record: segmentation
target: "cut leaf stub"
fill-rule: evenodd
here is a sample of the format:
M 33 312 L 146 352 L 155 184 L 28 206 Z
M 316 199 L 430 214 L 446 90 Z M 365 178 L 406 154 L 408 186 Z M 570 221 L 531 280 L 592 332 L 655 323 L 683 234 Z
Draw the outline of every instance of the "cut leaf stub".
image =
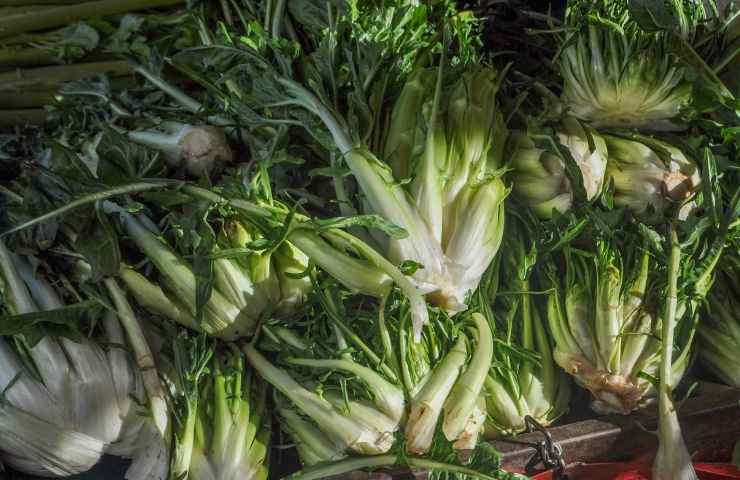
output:
M 661 214 L 670 208 L 678 208 L 680 219 L 685 219 L 696 206 L 692 198 L 699 190 L 701 185 L 701 177 L 697 163 L 680 149 L 667 142 L 647 137 L 640 137 L 633 140 L 606 134 L 607 147 L 609 152 L 606 174 L 608 179 L 614 183 L 614 202 L 616 206 L 626 207 L 637 213 L 643 213 L 648 210 Z

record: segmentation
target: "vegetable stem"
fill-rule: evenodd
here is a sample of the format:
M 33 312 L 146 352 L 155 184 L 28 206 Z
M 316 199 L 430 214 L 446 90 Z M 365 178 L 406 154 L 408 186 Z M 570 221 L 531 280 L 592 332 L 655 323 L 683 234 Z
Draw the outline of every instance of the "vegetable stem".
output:
M 13 127 L 21 125 L 40 125 L 44 123 L 47 117 L 47 111 L 40 108 L 30 108 L 28 109 L 0 110 L 0 127 Z
M 53 91 L 24 91 L 22 95 L 15 93 L 7 92 L 9 93 L 0 92 L 0 108 L 19 109 L 32 109 L 42 107 L 54 102 L 55 94 Z
M 113 60 L 115 61 L 104 61 L 41 67 L 37 68 L 0 73 L 0 91 L 12 91 L 17 88 L 38 87 L 46 85 L 55 86 L 63 82 L 76 80 L 102 74 L 106 74 L 113 77 L 131 74 L 132 68 L 127 61 Z
M 670 240 L 671 246 L 668 270 L 668 287 L 665 310 L 662 328 L 660 372 L 658 399 L 659 419 L 658 431 L 660 444 L 653 465 L 653 480 L 697 480 L 698 478 L 691 463 L 691 459 L 683 440 L 676 410 L 672 398 L 672 391 L 674 386 L 672 380 L 672 355 L 674 344 L 674 335 L 678 297 L 678 280 L 681 252 L 675 228 L 671 226 L 670 233 Z
M 481 314 L 476 312 L 471 317 L 475 325 L 477 344 L 471 359 L 463 373 L 459 377 L 446 400 L 444 405 L 445 415 L 443 425 L 443 431 L 447 439 L 451 441 L 457 440 L 463 433 L 472 417 L 479 396 L 483 388 L 484 383 L 493 358 L 493 339 L 491 330 L 487 320 Z
M 169 419 L 165 393 L 159 379 L 153 354 L 145 338 L 143 330 L 130 305 L 126 299 L 125 294 L 119 286 L 116 280 L 112 278 L 106 278 L 104 282 L 114 302 L 118 316 L 127 334 L 129 342 L 134 354 L 134 360 L 141 373 L 143 383 L 148 396 L 153 419 L 158 430 L 163 437 L 167 438 L 169 427 Z
M 0 233 L 0 239 L 8 235 L 47 221 L 58 217 L 72 210 L 98 201 L 103 200 L 117 196 L 140 192 L 159 188 L 163 188 L 167 185 L 162 183 L 138 182 L 86 195 L 71 201 L 66 205 L 57 209 L 15 226 L 10 229 Z
M 194 99 L 190 97 L 182 91 L 171 85 L 158 76 L 141 65 L 134 66 L 134 71 L 145 77 L 148 81 L 178 102 L 182 106 L 192 113 L 198 113 L 202 107 L 202 105 Z
M 312 368 L 323 368 L 333 370 L 339 370 L 354 374 L 365 382 L 373 394 L 374 398 L 374 402 L 378 408 L 395 421 L 400 421 L 403 415 L 405 406 L 404 398 L 402 390 L 386 380 L 373 370 L 357 363 L 351 360 L 341 359 L 323 359 L 295 358 L 287 358 L 286 361 L 291 364 L 304 366 Z
M 340 475 L 350 472 L 363 469 L 376 469 L 398 465 L 400 458 L 396 455 L 389 454 L 367 457 L 351 458 L 335 462 L 320 464 L 293 474 L 283 480 L 317 480 Z M 405 456 L 404 460 L 406 465 L 416 470 L 428 470 L 459 474 L 482 480 L 499 480 L 502 476 L 489 475 L 478 470 L 458 465 L 450 464 L 414 456 Z M 524 477 L 514 474 L 509 474 L 511 479 L 524 479 Z
M 4 186 L 0 185 L 0 194 L 5 196 L 9 198 L 12 202 L 20 204 L 22 204 L 24 200 L 22 196 L 16 193 Z
M 39 12 L 35 12 L 27 14 L 10 16 L 0 19 L 0 38 L 7 37 L 30 31 L 48 29 L 72 23 L 83 19 L 109 16 L 133 11 L 183 3 L 185 0 L 102 0 L 61 6 Z
M 51 51 L 37 48 L 5 48 L 0 51 L 0 66 L 11 66 L 13 67 L 35 65 L 44 65 L 62 63 L 64 61 Z
M 72 5 L 82 3 L 86 0 L 0 0 L 0 6 L 5 7 L 15 7 L 30 6 L 43 5 L 52 7 L 56 7 L 60 5 Z

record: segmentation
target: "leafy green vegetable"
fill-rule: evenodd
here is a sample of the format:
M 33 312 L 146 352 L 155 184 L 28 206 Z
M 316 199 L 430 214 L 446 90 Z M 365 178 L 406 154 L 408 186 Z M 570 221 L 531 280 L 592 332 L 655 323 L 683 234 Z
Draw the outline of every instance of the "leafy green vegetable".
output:
M 605 2 L 579 0 L 568 2 L 566 13 L 567 33 L 561 36 L 558 57 L 558 72 L 563 78 L 562 103 L 576 117 L 590 122 L 597 127 L 633 127 L 654 130 L 673 130 L 683 128 L 678 115 L 690 104 L 693 85 L 692 69 L 680 52 L 676 52 L 676 46 L 691 41 L 704 22 L 715 14 L 700 2 L 651 2 L 620 0 Z

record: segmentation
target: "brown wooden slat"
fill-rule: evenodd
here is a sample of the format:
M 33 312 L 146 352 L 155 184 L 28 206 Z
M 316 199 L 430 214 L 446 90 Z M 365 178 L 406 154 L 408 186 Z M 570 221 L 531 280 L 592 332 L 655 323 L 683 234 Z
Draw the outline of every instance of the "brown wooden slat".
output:
M 648 453 L 657 447 L 657 436 L 647 431 L 657 428 L 656 406 L 654 405 L 628 416 L 606 416 L 573 423 L 548 429 L 552 436 L 563 448 L 566 463 L 624 460 Z M 680 407 L 679 412 L 683 435 L 690 452 L 724 447 L 740 438 L 740 390 L 723 387 L 710 387 L 711 391 L 705 391 L 700 395 L 690 398 Z M 542 435 L 535 433 L 521 434 L 514 440 L 498 440 L 493 443 L 504 455 L 504 468 L 521 472 L 535 451 L 521 442 L 536 442 L 542 440 Z

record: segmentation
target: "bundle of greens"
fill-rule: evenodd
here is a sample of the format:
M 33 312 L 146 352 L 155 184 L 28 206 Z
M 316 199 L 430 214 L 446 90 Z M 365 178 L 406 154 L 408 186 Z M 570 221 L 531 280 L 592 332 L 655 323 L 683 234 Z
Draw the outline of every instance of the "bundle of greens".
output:
M 493 340 L 487 319 L 477 313 L 467 316 L 468 321 L 457 325 L 441 312 L 425 327 L 420 342 L 409 341 L 413 335 L 408 306 L 397 297 L 376 312 L 345 301 L 336 286 L 326 285 L 316 289 L 319 305 L 303 328 L 291 329 L 279 324 L 264 325 L 260 350 L 254 344 L 243 347 L 248 359 L 257 372 L 281 394 L 276 399 L 283 428 L 293 439 L 306 469 L 290 478 L 322 478 L 356 469 L 388 467 L 404 462 L 410 467 L 464 475 L 480 474 L 482 479 L 500 475 L 495 457 L 484 463 L 467 465 L 458 458 L 459 452 L 471 452 L 482 459 L 489 446 L 477 443 L 482 433 L 486 415 L 484 385 L 493 354 Z M 272 363 L 264 353 L 270 350 L 280 352 Z
M 109 74 L 114 90 L 121 91 L 136 86 L 131 66 L 120 57 L 131 55 L 147 58 L 156 52 L 189 47 L 198 44 L 192 16 L 185 10 L 175 9 L 183 0 L 150 0 L 146 1 L 99 2 L 60 2 L 65 4 L 39 4 L 24 2 L 6 2 L 0 8 L 0 126 L 10 126 L 21 123 L 43 124 L 48 117 L 48 106 L 59 101 L 58 90 L 69 82 Z M 164 6 L 170 7 L 165 10 L 156 8 Z
M 279 324 L 263 326 L 263 345 L 281 351 L 280 366 L 273 363 L 254 345 L 245 346 L 244 351 L 250 364 L 262 378 L 273 386 L 280 395 L 276 400 L 279 412 L 298 447 L 302 462 L 307 466 L 340 459 L 350 454 L 375 455 L 387 453 L 395 443 L 395 435 L 405 414 L 406 399 L 398 375 L 351 326 L 345 320 L 344 306 L 339 302 L 340 298 L 328 291 L 320 297 L 327 310 L 317 316 L 302 334 Z M 379 324 L 380 329 L 388 328 L 385 324 Z
M 177 424 L 169 477 L 173 480 L 194 479 L 268 479 L 267 471 L 271 430 L 266 387 L 254 374 L 247 364 L 245 358 L 236 345 L 213 344 L 204 335 L 190 336 L 184 331 L 170 330 L 168 336 L 174 336 L 174 341 L 159 354 L 167 366 L 163 370 L 169 380 Z
M 203 331 L 218 338 L 233 339 L 251 334 L 262 311 L 253 304 L 253 299 L 264 308 L 268 300 L 261 297 L 262 293 L 256 289 L 249 271 L 241 268 L 229 259 L 223 259 L 213 262 L 214 286 L 202 306 L 197 304 L 203 296 L 198 293 L 198 283 L 191 266 L 171 247 L 160 241 L 158 233 L 146 228 L 152 222 L 143 216 L 143 220 L 110 202 L 110 211 L 118 213 L 127 235 L 155 266 L 160 275 L 160 283 L 154 283 L 131 267 L 123 265 L 120 272 L 121 278 L 140 304 L 155 313 L 171 319 L 197 331 Z
M 530 416 L 541 425 L 548 426 L 568 409 L 571 389 L 567 375 L 554 362 L 552 344 L 537 299 L 543 292 L 534 292 L 534 286 L 531 282 L 532 271 L 536 264 L 538 253 L 534 241 L 535 236 L 516 215 L 509 212 L 503 249 L 504 254 L 488 273 L 477 294 L 477 302 L 472 305 L 483 313 L 493 327 L 496 346 L 493 359 L 485 384 L 485 394 L 487 409 L 486 438 L 520 433 L 527 428 L 525 417 Z
M 556 129 L 556 138 L 548 137 L 543 134 L 530 136 L 522 132 L 513 132 L 510 141 L 510 167 L 513 171 L 511 177 L 513 194 L 525 205 L 541 218 L 551 218 L 554 211 L 561 213 L 569 211 L 576 201 L 583 203 L 597 199 L 603 188 L 607 166 L 607 147 L 603 137 L 574 118 L 565 118 L 560 128 Z M 573 164 L 577 169 L 576 187 L 572 185 L 570 170 L 567 166 Z M 560 144 L 552 145 L 556 141 Z
M 382 167 L 376 167 L 375 179 L 364 182 L 357 176 L 360 168 L 345 158 L 357 177 L 369 208 L 411 232 L 407 238 L 386 242 L 385 250 L 389 259 L 396 263 L 412 261 L 423 266 L 412 276 L 423 292 L 428 293 L 432 303 L 453 314 L 465 310 L 465 298 L 476 288 L 482 275 L 497 253 L 503 232 L 503 202 L 509 191 L 501 180 L 504 148 L 507 132 L 495 97 L 502 77 L 492 66 L 464 72 L 453 84 L 443 84 L 444 67 L 413 71 L 402 90 L 392 110 L 382 157 L 391 165 L 393 174 L 389 177 Z M 409 179 L 408 189 L 378 188 L 383 184 L 391 184 Z M 442 99 L 442 90 L 453 92 Z
M 465 309 L 465 297 L 473 290 L 498 250 L 502 233 L 503 201 L 509 191 L 500 180 L 506 129 L 495 97 L 503 75 L 491 66 L 462 68 L 470 63 L 471 23 L 448 5 L 352 5 L 350 10 L 330 8 L 326 14 L 312 11 L 317 17 L 291 10 L 292 17 L 304 22 L 300 26 L 316 36 L 303 45 L 270 34 L 251 25 L 245 31 L 222 29 L 227 38 L 216 38 L 212 46 L 177 56 L 175 65 L 211 91 L 221 107 L 244 123 L 263 125 L 299 125 L 306 128 L 328 152 L 339 152 L 341 159 L 333 165 L 337 198 L 345 216 L 360 210 L 379 215 L 408 233 L 400 238 L 375 237 L 376 243 L 394 265 L 409 265 L 415 286 L 435 304 L 454 314 Z M 442 38 L 455 37 L 460 54 L 448 60 L 443 52 L 438 67 L 422 67 L 429 62 L 429 47 Z M 359 187 L 360 209 L 356 208 L 337 167 L 347 165 Z M 429 25 L 440 14 L 446 30 L 438 35 Z M 347 69 L 353 75 L 337 79 L 334 71 Z M 424 320 L 417 310 L 415 321 L 417 335 Z M 282 25 L 283 18 L 273 11 L 272 19 Z M 291 68 L 293 62 L 305 65 L 303 69 Z M 360 52 L 359 57 L 349 55 L 350 50 Z
M 599 227 L 587 229 L 550 264 L 545 284 L 553 289 L 548 299 L 547 316 L 555 342 L 554 359 L 594 396 L 593 409 L 604 412 L 630 413 L 654 393 L 652 380 L 658 373 L 662 356 L 659 332 L 664 326 L 663 299 L 668 273 L 677 275 L 682 296 L 678 299 L 675 316 L 675 356 L 672 362 L 670 384 L 676 386 L 688 366 L 696 324 L 696 307 L 707 294 L 715 267 L 727 240 L 727 224 L 706 235 L 708 219 L 698 220 L 695 216 L 683 227 L 687 231 L 684 248 L 687 258 L 681 265 L 678 272 L 671 273 L 660 233 L 636 221 L 621 226 L 624 217 L 612 218 L 612 226 L 621 225 L 619 234 L 610 228 L 602 229 L 605 219 L 592 218 L 592 224 Z M 701 231 L 696 231 L 696 221 L 703 225 Z
M 518 0 L 474 9 L 496 18 L 484 23 L 452 0 L 430 2 L 334 0 L 188 2 L 188 12 L 129 12 L 180 4 L 182 0 L 32 0 L 44 5 L 24 6 L 25 0 L 0 0 L 0 67 L 40 67 L 0 74 L 0 124 L 40 115 L 45 125 L 0 136 L 0 453 L 0 461 L 15 469 L 50 477 L 82 473 L 107 454 L 134 459 L 126 478 L 148 480 L 268 478 L 271 446 L 291 444 L 304 468 L 287 478 L 305 480 L 389 467 L 428 471 L 431 479 L 511 479 L 486 439 L 520 434 L 534 421 L 547 427 L 570 408 L 571 377 L 592 393 L 594 410 L 626 414 L 657 397 L 660 446 L 653 465 L 655 480 L 695 480 L 676 414 L 674 391 L 691 362 L 695 334 L 701 360 L 718 378 L 733 384 L 738 325 L 733 311 L 740 192 L 736 194 L 737 100 L 724 84 L 738 59 L 731 26 L 740 18 L 734 5 L 720 10 L 713 1 L 569 0 L 564 10 L 533 11 Z M 493 53 L 479 43 L 496 31 Z
M 648 245 L 637 238 L 625 244 L 599 238 L 588 244 L 590 250 L 566 248 L 562 255 L 562 267 L 551 266 L 548 275 L 552 293 L 548 294 L 547 318 L 555 340 L 554 358 L 559 365 L 574 377 L 579 384 L 590 390 L 594 397 L 593 408 L 600 412 L 616 412 L 626 414 L 637 408 L 651 389 L 651 383 L 640 372 L 655 376 L 660 358 L 659 343 L 651 337 L 660 328 L 656 302 L 656 282 L 660 282 L 663 276 L 660 265 L 651 257 Z M 689 363 L 690 334 L 680 342 L 681 353 L 674 365 L 674 378 L 680 379 Z
M 0 407 L 0 457 L 4 463 L 20 471 L 46 477 L 63 477 L 83 472 L 93 467 L 105 452 L 134 459 L 126 477 L 134 479 L 160 479 L 166 472 L 166 438 L 168 426 L 167 409 L 154 371 L 146 372 L 142 367 L 151 368 L 151 356 L 136 319 L 119 311 L 120 323 L 115 311 L 103 314 L 101 320 L 105 333 L 100 343 L 81 334 L 75 322 L 86 319 L 96 321 L 101 315 L 101 305 L 91 298 L 65 305 L 53 286 L 41 272 L 0 242 L 0 297 L 2 301 L 4 334 L 14 337 L 0 340 L 3 401 Z M 136 357 L 133 363 L 125 351 L 115 348 L 105 349 L 102 342 L 120 346 L 131 345 Z
M 473 450 L 481 437 L 487 415 L 484 386 L 493 356 L 493 339 L 487 319 L 478 313 L 473 313 L 465 322 L 444 325 L 439 317 L 424 334 L 420 345 L 408 346 L 409 353 L 402 356 L 402 369 L 410 397 L 409 414 L 405 430 L 406 449 L 412 453 L 425 454 L 433 450 L 437 426 L 440 418 L 443 434 L 454 450 Z
M 262 206 L 240 199 L 230 200 L 197 187 L 185 187 L 198 199 L 203 210 L 185 208 L 178 217 L 183 223 L 172 225 L 186 239 L 182 242 L 197 258 L 190 266 L 173 247 L 161 242 L 152 222 L 132 214 L 110 202 L 106 204 L 109 211 L 118 215 L 129 237 L 156 267 L 162 278 L 161 284 L 153 283 L 129 267 L 121 269 L 122 277 L 139 302 L 156 313 L 172 319 L 188 327 L 225 339 L 251 335 L 258 319 L 263 312 L 289 314 L 297 309 L 305 298 L 310 286 L 306 278 L 310 260 L 354 291 L 380 298 L 388 296 L 393 280 L 413 296 L 415 292 L 401 272 L 386 261 L 370 247 L 352 236 L 334 227 L 345 222 L 341 219 L 314 220 L 300 216 L 293 225 L 290 210 L 275 202 L 270 206 Z M 208 222 L 202 222 L 208 211 L 216 210 L 220 204 L 230 204 L 250 221 L 252 226 L 239 220 L 237 216 L 216 217 L 215 221 L 223 222 L 224 230 L 216 238 Z M 423 300 L 418 295 L 411 301 L 423 307 Z M 195 269 L 210 277 L 205 284 Z M 378 223 L 375 217 L 363 217 L 369 224 Z M 363 219 L 353 219 L 349 224 L 363 223 Z
M 95 274 L 120 275 L 141 304 L 153 312 L 192 328 L 221 338 L 232 339 L 252 334 L 257 320 L 269 304 L 271 311 L 289 313 L 299 306 L 309 286 L 305 280 L 310 260 L 355 292 L 385 299 L 395 282 L 408 297 L 414 312 L 425 318 L 427 314 L 424 301 L 402 272 L 365 243 L 339 228 L 354 225 L 378 227 L 394 236 L 404 233 L 375 216 L 316 220 L 297 214 L 278 202 L 262 203 L 246 200 L 243 192 L 237 188 L 234 199 L 194 185 L 177 182 L 169 194 L 179 196 L 174 205 L 186 206 L 181 210 L 171 209 L 167 217 L 178 245 L 163 242 L 159 227 L 142 212 L 144 204 L 134 203 L 124 208 L 106 198 L 157 190 L 164 191 L 153 197 L 162 207 L 173 203 L 166 192 L 172 181 L 152 179 L 88 193 L 71 201 L 67 191 L 60 196 L 67 204 L 12 227 L 7 233 L 17 232 L 49 221 L 94 202 L 102 201 L 101 211 L 118 218 L 127 236 L 159 273 L 161 284 L 152 282 L 130 265 L 121 264 L 122 254 L 114 228 L 103 215 L 82 215 L 82 224 L 62 224 L 62 229 L 92 230 L 105 244 L 89 243 L 83 235 L 76 236 L 85 250 L 82 254 L 92 263 Z M 209 220 L 225 224 L 228 228 L 218 237 Z M 113 246 L 113 256 L 100 251 L 105 246 Z M 255 237 L 251 238 L 243 222 L 246 218 Z M 193 263 L 186 261 L 182 255 L 193 255 Z M 234 214 L 217 215 L 232 207 Z
M 563 80 L 562 105 L 574 115 L 599 127 L 632 127 L 656 130 L 673 130 L 683 128 L 678 115 L 691 102 L 696 54 L 691 48 L 691 44 L 699 42 L 697 31 L 703 29 L 708 20 L 716 18 L 716 11 L 701 2 L 657 2 L 653 5 L 622 0 L 599 2 L 591 0 L 568 1 L 565 16 L 566 33 L 560 36 L 557 69 Z
M 680 331 L 687 322 L 692 337 L 700 316 L 701 308 L 714 281 L 714 273 L 726 248 L 731 255 L 736 252 L 738 217 L 740 213 L 740 189 L 735 184 L 731 187 L 729 195 L 723 198 L 720 184 L 716 178 L 711 178 L 713 186 L 704 190 L 703 214 L 692 217 L 688 223 L 674 221 L 665 227 L 663 237 L 668 255 L 665 288 L 663 292 L 665 300 L 662 311 L 660 340 L 661 344 L 658 390 L 658 420 L 659 446 L 653 465 L 653 478 L 661 480 L 675 479 L 694 480 L 698 478 L 693 468 L 690 455 L 682 437 L 673 395 L 680 379 L 675 377 L 675 364 L 682 362 L 680 357 L 674 362 L 675 341 L 682 336 Z M 708 171 L 717 172 L 716 159 L 709 147 L 705 147 L 703 155 Z

